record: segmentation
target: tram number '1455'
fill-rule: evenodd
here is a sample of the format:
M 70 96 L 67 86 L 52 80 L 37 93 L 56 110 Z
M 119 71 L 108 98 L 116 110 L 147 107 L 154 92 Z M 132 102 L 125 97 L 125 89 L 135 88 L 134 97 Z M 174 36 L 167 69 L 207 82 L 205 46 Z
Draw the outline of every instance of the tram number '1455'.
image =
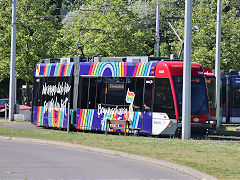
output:
M 161 134 L 162 131 L 167 128 L 170 122 L 168 115 L 165 113 L 153 113 L 152 120 L 152 133 L 153 135 L 157 135 Z

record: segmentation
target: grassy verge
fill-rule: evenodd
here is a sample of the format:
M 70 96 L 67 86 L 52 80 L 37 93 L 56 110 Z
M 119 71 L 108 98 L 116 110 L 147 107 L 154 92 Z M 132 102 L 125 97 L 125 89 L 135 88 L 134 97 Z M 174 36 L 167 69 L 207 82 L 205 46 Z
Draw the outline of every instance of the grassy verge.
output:
M 67 142 L 90 146 L 120 151 L 154 158 L 173 162 L 197 169 L 201 171 L 214 176 L 220 179 L 240 179 L 240 142 L 224 141 L 200 140 L 189 140 L 183 141 L 180 139 L 160 138 L 136 136 L 108 135 L 94 133 L 72 132 L 68 134 L 64 131 L 50 130 L 30 130 L 8 129 L 1 128 L 0 133 L 1 137 L 2 136 L 27 137 L 50 140 Z
M 221 136 L 226 136 L 235 137 L 239 137 L 240 139 L 240 130 L 236 130 L 237 127 L 235 126 L 221 126 L 218 130 L 217 128 L 217 132 L 216 135 Z

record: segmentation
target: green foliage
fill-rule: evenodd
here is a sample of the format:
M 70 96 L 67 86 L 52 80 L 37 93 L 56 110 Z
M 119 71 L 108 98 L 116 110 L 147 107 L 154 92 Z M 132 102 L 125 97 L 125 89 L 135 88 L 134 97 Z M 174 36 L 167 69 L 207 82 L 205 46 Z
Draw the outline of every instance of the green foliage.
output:
M 83 4 L 87 4 L 87 0 L 63 0 L 62 5 L 62 9 L 71 10 L 75 10 L 80 8 Z
M 17 35 L 18 43 L 17 45 L 19 49 L 17 52 L 17 59 L 16 68 L 17 72 L 22 72 L 18 75 L 23 79 L 27 79 L 30 80 L 33 74 L 35 64 L 39 62 L 43 58 L 51 56 L 51 53 L 48 52 L 48 47 L 50 47 L 52 43 L 56 40 L 57 30 L 60 29 L 58 22 L 60 20 L 55 16 L 61 12 L 55 12 L 58 7 L 55 3 L 49 0 L 45 0 L 45 2 L 38 0 L 34 2 L 27 0 L 22 0 L 20 5 L 21 9 L 20 8 L 18 12 L 21 19 L 18 26 L 18 31 Z
M 83 6 L 81 9 L 85 9 L 85 11 L 79 10 L 69 13 L 64 22 L 64 27 L 60 32 L 60 36 L 54 45 L 53 52 L 59 56 L 57 57 L 66 56 L 82 55 L 81 54 L 76 44 L 80 45 L 84 45 L 84 54 L 87 56 L 119 56 L 142 55 L 150 55 L 151 49 L 147 44 L 153 40 L 151 39 L 152 31 L 140 26 L 136 23 L 140 20 L 137 15 L 127 9 L 127 5 L 125 1 L 121 0 L 114 1 L 110 0 L 106 1 L 100 0 L 92 1 L 91 4 Z
M 81 52 L 76 45 L 80 46 L 84 46 L 84 55 L 89 56 L 130 56 L 153 55 L 155 46 L 155 22 L 156 4 L 160 3 L 160 56 L 167 56 L 171 54 L 179 55 L 180 47 L 180 42 L 168 24 L 167 20 L 171 23 L 178 33 L 181 38 L 184 39 L 184 12 L 185 0 L 166 0 L 162 1 L 156 0 L 149 1 L 141 0 L 98 0 L 94 1 L 90 0 L 35 0 L 34 2 L 29 0 L 17 0 L 17 33 L 16 76 L 27 81 L 32 80 L 34 67 L 43 58 L 81 55 Z M 193 26 L 197 26 L 200 31 L 193 31 L 192 40 L 192 61 L 199 62 L 204 66 L 208 66 L 214 69 L 215 59 L 216 29 L 216 13 L 217 5 L 216 0 L 193 0 Z M 222 22 L 221 63 L 221 69 L 240 69 L 240 65 L 237 60 L 240 58 L 240 0 L 222 0 Z M 11 1 L 5 0 L 0 0 L 0 7 L 0 81 L 9 77 L 11 44 Z M 59 16 L 62 9 L 68 9 L 69 11 L 66 17 Z
M 19 0 L 17 3 L 17 19 L 16 50 L 16 74 L 17 78 L 23 79 L 29 82 L 32 78 L 35 65 L 37 63 L 43 58 L 51 56 L 51 52 L 48 52 L 50 46 L 56 40 L 57 30 L 60 29 L 59 23 L 61 20 L 58 15 L 60 14 L 61 1 L 47 0 L 44 1 L 40 0 L 35 0 L 34 3 L 29 0 Z M 10 1 L 4 0 L 0 2 L 0 18 L 7 24 L 0 24 L 0 49 L 1 57 L 0 72 L 1 76 L 0 81 L 4 78 L 9 76 L 10 51 L 11 43 L 11 5 Z
M 7 98 L 8 98 L 9 90 L 9 79 L 5 79 L 0 82 L 0 87 L 4 87 L 5 88 L 0 88 L 0 99 Z
M 193 7 L 193 20 L 192 22 L 193 26 L 197 26 L 199 28 L 199 32 L 192 31 L 192 61 L 201 63 L 204 66 L 208 66 L 214 69 L 215 62 L 216 44 L 216 22 L 217 4 L 215 0 L 205 0 L 200 2 Z M 240 24 L 239 11 L 236 6 L 232 1 L 226 0 L 222 0 L 221 29 L 221 69 L 233 69 L 240 70 L 240 64 L 238 63 L 240 56 Z M 175 25 L 180 33 L 179 34 L 183 39 L 184 29 L 184 21 L 178 21 Z M 175 52 L 177 52 L 180 46 L 178 42 L 174 42 L 172 45 Z
M 160 1 L 156 0 L 154 1 L 149 1 L 152 2 L 147 4 L 151 7 L 152 14 L 152 18 L 148 17 L 149 18 L 145 21 L 151 22 L 149 28 L 153 29 L 152 37 L 153 36 L 155 36 L 156 16 L 156 5 L 160 3 L 160 21 L 159 25 L 160 39 L 160 56 L 168 56 L 171 54 L 175 54 L 173 55 L 178 56 L 179 52 L 180 49 L 177 51 L 171 48 L 171 43 L 180 43 L 180 42 L 173 30 L 170 26 L 169 24 L 174 25 L 175 22 L 182 21 L 184 18 L 184 13 L 185 1 L 183 0 L 168 0 Z M 197 0 L 193 0 L 193 4 L 197 3 Z M 153 41 L 153 43 L 155 46 L 155 41 Z M 179 46 L 178 44 L 178 48 L 180 48 L 180 44 Z M 174 28 L 175 29 L 177 28 L 173 26 Z M 152 47 L 155 49 L 153 45 Z
M 67 56 L 82 55 L 76 44 L 84 45 L 84 52 L 86 56 L 116 56 L 123 55 L 121 56 L 130 55 L 154 55 L 155 42 L 156 4 L 160 2 L 156 0 L 152 1 L 134 0 L 122 1 L 121 0 L 117 1 L 110 0 L 108 1 L 88 1 L 89 5 L 84 5 L 76 10 L 68 13 L 67 17 L 63 20 L 64 28 L 61 30 L 60 35 L 52 50 L 58 57 Z M 178 41 L 177 37 L 169 26 L 167 19 L 172 22 L 182 18 L 182 13 L 184 10 L 184 1 L 175 1 L 170 0 L 166 1 L 160 1 L 161 10 L 160 11 L 161 15 L 160 26 L 160 52 L 161 56 L 172 54 L 170 43 L 174 41 Z
M 170 56 L 169 45 L 165 42 L 163 43 L 161 43 L 159 48 L 159 52 L 161 52 L 161 56 L 165 57 L 169 57 Z
M 11 24 L 10 26 L 11 20 L 11 5 L 10 1 L 4 0 L 6 1 L 0 1 L 0 58 L 1 56 L 0 63 L 0 81 L 1 81 L 8 76 L 9 72 L 8 73 L 7 69 L 10 69 L 9 63 L 10 57 L 11 45 L 10 47 L 11 41 Z

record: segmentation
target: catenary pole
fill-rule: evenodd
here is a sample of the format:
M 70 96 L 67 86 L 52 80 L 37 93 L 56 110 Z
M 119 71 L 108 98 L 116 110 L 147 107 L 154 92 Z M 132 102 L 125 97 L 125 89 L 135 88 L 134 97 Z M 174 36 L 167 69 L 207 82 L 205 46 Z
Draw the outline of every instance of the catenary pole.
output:
M 215 66 L 216 84 L 216 112 L 217 124 L 217 128 L 221 127 L 220 126 L 220 59 L 221 41 L 221 0 L 217 0 L 217 16 L 216 33 L 216 49 Z
M 157 4 L 156 13 L 156 57 L 159 57 L 159 38 L 160 40 L 159 35 L 159 24 L 160 10 L 160 6 L 161 5 Z
M 16 0 L 12 0 L 12 23 L 11 40 L 11 57 L 10 72 L 10 76 L 9 93 L 9 121 L 15 120 L 14 119 L 15 101 L 15 67 L 16 49 Z
M 191 128 L 190 124 L 191 118 L 191 59 L 192 31 L 192 0 L 185 0 L 185 16 L 184 35 L 184 58 L 183 77 L 183 97 L 182 111 L 182 115 L 183 119 L 182 120 L 182 138 L 183 140 L 188 139 L 190 139 L 191 135 Z

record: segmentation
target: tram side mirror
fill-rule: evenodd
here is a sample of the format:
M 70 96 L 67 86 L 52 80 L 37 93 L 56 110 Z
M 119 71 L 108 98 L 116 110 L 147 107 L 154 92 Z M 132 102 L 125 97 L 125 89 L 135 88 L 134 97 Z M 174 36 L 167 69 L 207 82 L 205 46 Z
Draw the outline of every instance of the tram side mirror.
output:
M 138 112 L 142 112 L 141 111 L 140 107 L 133 104 L 133 110 Z
M 145 104 L 144 105 L 144 111 L 148 112 L 152 111 L 150 110 L 152 109 Z

